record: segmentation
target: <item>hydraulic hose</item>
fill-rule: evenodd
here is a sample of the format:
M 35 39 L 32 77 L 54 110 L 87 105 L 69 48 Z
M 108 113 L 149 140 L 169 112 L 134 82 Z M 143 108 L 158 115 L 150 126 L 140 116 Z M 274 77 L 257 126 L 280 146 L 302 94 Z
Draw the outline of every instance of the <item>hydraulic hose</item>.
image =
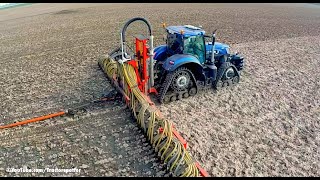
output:
M 47 115 L 34 118 L 26 120 L 19 122 L 14 123 L 3 126 L 0 126 L 0 129 L 10 128 L 22 125 L 28 124 L 34 122 L 41 121 L 55 117 L 64 115 L 67 113 L 63 111 L 62 111 L 60 112 L 59 112 Z
M 103 97 L 92 101 L 88 103 L 83 104 L 73 108 L 69 109 L 65 111 L 62 111 L 46 115 L 38 117 L 37 117 L 30 119 L 24 120 L 10 124 L 2 126 L 0 126 L 0 129 L 12 128 L 14 127 L 23 125 L 31 123 L 45 120 L 60 116 L 62 116 L 68 114 L 73 114 L 73 112 L 74 110 L 82 108 L 87 106 L 93 103 L 96 103 L 106 101 L 114 100 L 117 98 L 113 97 Z
M 148 26 L 149 36 L 153 35 L 152 34 L 152 28 L 149 22 L 145 19 L 140 17 L 135 17 L 137 18 L 133 18 L 126 22 L 121 31 L 122 43 L 125 43 L 126 39 L 125 38 L 125 33 L 127 29 L 130 24 L 136 21 L 142 21 Z

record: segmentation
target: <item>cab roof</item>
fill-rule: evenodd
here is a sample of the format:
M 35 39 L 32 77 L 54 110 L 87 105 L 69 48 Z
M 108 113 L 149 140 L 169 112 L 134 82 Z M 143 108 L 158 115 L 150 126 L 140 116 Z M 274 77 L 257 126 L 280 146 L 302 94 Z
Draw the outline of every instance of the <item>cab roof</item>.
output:
M 197 27 L 190 25 L 186 25 L 182 26 L 169 26 L 166 28 L 169 32 L 169 33 L 171 32 L 179 34 L 181 34 L 181 30 L 183 30 L 184 33 L 182 34 L 185 36 L 189 36 L 204 35 L 205 33 L 205 31 L 198 27 Z

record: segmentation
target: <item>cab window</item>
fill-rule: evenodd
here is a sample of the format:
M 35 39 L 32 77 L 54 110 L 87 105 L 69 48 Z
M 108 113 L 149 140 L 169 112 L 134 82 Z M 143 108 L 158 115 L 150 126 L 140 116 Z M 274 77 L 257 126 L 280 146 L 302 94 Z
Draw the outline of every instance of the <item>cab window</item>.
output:
M 184 39 L 184 49 L 183 53 L 185 54 L 189 54 L 193 55 L 197 58 L 199 59 L 200 63 L 203 63 L 205 60 L 205 48 L 204 41 L 202 36 L 192 36 Z
M 177 54 L 181 53 L 182 45 L 182 39 L 181 35 L 177 34 L 172 34 L 168 33 L 167 38 L 167 43 L 170 54 Z

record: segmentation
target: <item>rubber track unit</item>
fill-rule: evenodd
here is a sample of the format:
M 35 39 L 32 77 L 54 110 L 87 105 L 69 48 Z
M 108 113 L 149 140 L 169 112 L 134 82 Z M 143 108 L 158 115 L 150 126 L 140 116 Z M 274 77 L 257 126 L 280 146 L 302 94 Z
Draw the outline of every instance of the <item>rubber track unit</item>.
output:
M 183 67 L 179 68 L 179 69 L 172 72 L 170 72 L 167 74 L 165 79 L 162 85 L 161 85 L 158 98 L 160 103 L 163 103 L 163 101 L 168 90 L 172 82 L 173 78 L 176 73 L 178 73 L 179 70 L 183 70 L 188 72 L 191 76 L 191 78 L 198 92 L 198 87 L 195 85 L 197 84 L 195 78 L 193 74 L 189 69 L 185 67 Z
M 220 65 L 223 66 L 219 68 L 217 74 L 217 80 L 214 85 L 214 88 L 218 90 L 221 88 L 224 83 L 228 83 L 227 87 L 228 86 L 229 86 L 233 83 L 231 81 L 231 84 L 227 81 L 229 80 L 223 80 L 223 76 L 228 68 L 232 67 L 233 68 L 235 72 L 235 77 L 236 75 L 239 79 L 240 82 L 240 77 L 239 73 L 236 68 L 232 63 L 228 62 L 224 63 L 226 64 Z M 221 83 L 220 85 L 219 87 L 219 83 Z

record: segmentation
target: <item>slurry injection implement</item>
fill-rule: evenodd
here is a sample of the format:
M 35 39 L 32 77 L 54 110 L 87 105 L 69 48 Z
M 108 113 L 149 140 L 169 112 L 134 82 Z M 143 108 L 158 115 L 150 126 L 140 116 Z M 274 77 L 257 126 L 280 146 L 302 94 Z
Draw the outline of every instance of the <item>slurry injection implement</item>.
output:
M 215 32 L 211 36 L 204 36 L 205 32 L 201 29 L 192 25 L 166 27 L 167 36 L 166 45 L 157 46 L 154 50 L 152 28 L 149 22 L 143 18 L 138 17 L 130 20 L 123 27 L 121 33 L 121 45 L 110 53 L 100 58 L 98 63 L 119 93 L 123 95 L 124 100 L 128 106 L 132 111 L 134 117 L 147 136 L 149 141 L 152 145 L 162 161 L 166 164 L 171 174 L 175 176 L 208 176 L 208 173 L 200 167 L 199 163 L 194 161 L 187 150 L 187 143 L 179 134 L 175 129 L 172 122 L 164 118 L 151 100 L 149 95 L 156 95 L 160 103 L 173 101 L 195 95 L 201 89 L 211 87 L 218 89 L 225 86 L 230 86 L 238 83 L 240 79 L 240 72 L 243 68 L 243 57 L 237 54 L 230 55 L 229 50 L 229 46 L 221 43 L 215 42 Z M 149 37 L 141 35 L 135 36 L 135 50 L 129 48 L 126 37 L 126 31 L 130 24 L 136 21 L 142 21 L 148 26 Z M 205 38 L 212 38 L 212 42 L 205 42 Z

